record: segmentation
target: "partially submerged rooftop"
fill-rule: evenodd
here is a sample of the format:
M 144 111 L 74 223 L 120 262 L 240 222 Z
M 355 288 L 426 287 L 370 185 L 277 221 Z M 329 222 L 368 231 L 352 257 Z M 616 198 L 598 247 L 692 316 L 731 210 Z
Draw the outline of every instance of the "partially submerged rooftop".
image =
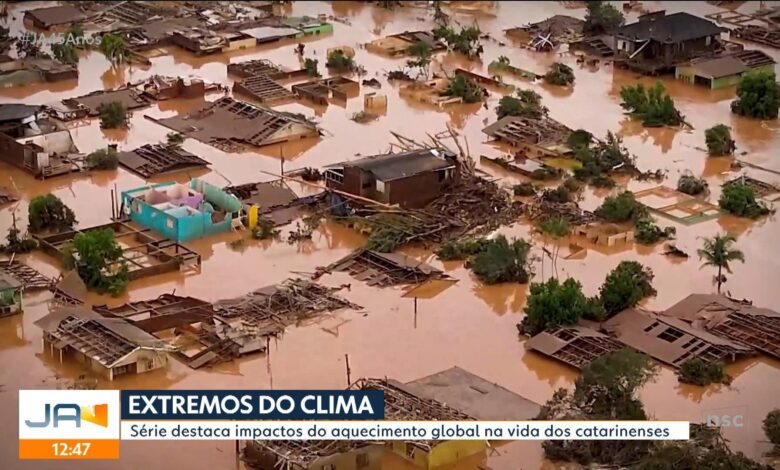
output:
M 34 322 L 40 328 L 58 342 L 54 345 L 61 349 L 67 345 L 108 368 L 114 367 L 130 354 L 139 349 L 166 351 L 169 349 L 165 343 L 124 320 L 105 318 L 93 311 L 79 306 L 63 307 Z
M 586 326 L 562 327 L 542 332 L 532 337 L 525 342 L 525 348 L 529 349 L 558 360 L 578 369 L 582 369 L 595 360 L 610 353 L 623 349 L 627 346 L 619 341 Z
M 570 151 L 566 143 L 572 130 L 561 123 L 549 117 L 535 118 L 516 116 L 506 116 L 484 128 L 482 132 L 495 139 L 504 141 L 516 146 L 524 146 L 536 148 L 545 153 L 560 155 Z
M 175 172 L 208 168 L 209 162 L 183 149 L 161 144 L 147 144 L 131 151 L 120 152 L 118 156 L 120 164 L 131 171 L 147 178 Z
M 536 417 L 540 410 L 540 405 L 517 394 L 497 384 L 488 381 L 459 367 L 455 367 L 406 383 L 406 388 L 419 396 L 426 396 L 462 411 L 480 420 L 490 421 L 495 420 L 528 420 Z
M 48 289 L 51 285 L 53 281 L 33 268 L 17 260 L 0 260 L 0 273 L 4 273 L 12 277 L 23 286 L 25 290 L 42 289 Z
M 267 59 L 256 59 L 242 62 L 232 63 L 227 66 L 228 73 L 244 78 L 260 75 L 264 75 L 273 80 L 278 80 L 303 76 L 307 76 L 307 71 L 304 69 L 289 71 Z
M 776 358 L 780 358 L 780 312 L 765 308 L 755 307 L 750 302 L 734 300 L 724 296 L 711 294 L 692 294 L 663 312 L 663 316 L 680 319 L 698 329 L 702 329 L 718 337 L 743 344 Z
M 615 31 L 615 36 L 634 41 L 644 41 L 651 40 L 669 44 L 683 42 L 709 36 L 718 36 L 727 29 L 719 26 L 713 22 L 701 17 L 685 12 L 680 12 L 666 15 L 662 12 L 655 12 L 639 18 L 636 22 L 622 26 Z
M 603 328 L 621 342 L 661 362 L 673 367 L 679 367 L 689 359 L 698 358 L 706 363 L 715 362 L 730 362 L 739 357 L 753 354 L 754 350 L 746 345 L 716 336 L 702 329 L 694 328 L 689 324 L 676 318 L 660 315 L 636 308 L 629 308 L 617 314 L 603 323 Z
M 455 155 L 445 149 L 422 149 L 403 152 L 372 156 L 330 165 L 325 168 L 339 168 L 354 167 L 373 174 L 377 180 L 387 182 L 408 177 L 427 172 L 452 168 L 457 164 L 454 160 Z
M 335 271 L 348 272 L 354 278 L 365 282 L 371 286 L 385 286 L 419 284 L 434 279 L 449 279 L 442 271 L 402 253 L 382 253 L 371 250 L 362 249 L 354 252 L 326 267 L 317 269 L 317 275 Z
M 24 18 L 31 20 L 34 26 L 44 29 L 48 29 L 53 26 L 70 24 L 80 22 L 87 18 L 83 11 L 76 6 L 70 5 L 61 5 L 57 6 L 40 8 L 25 11 Z
M 119 102 L 124 106 L 126 110 L 131 110 L 145 107 L 150 105 L 150 101 L 143 96 L 136 90 L 128 88 L 123 88 L 115 90 L 99 90 L 79 97 L 63 100 L 63 103 L 67 104 L 71 102 L 81 105 L 89 110 L 89 114 L 93 116 L 98 115 L 100 106 L 115 102 Z
M 241 150 L 248 146 L 259 147 L 309 137 L 317 137 L 319 133 L 317 126 L 301 115 L 275 111 L 263 106 L 257 106 L 227 97 L 223 97 L 214 102 L 207 104 L 202 108 L 185 115 L 179 115 L 168 118 L 156 119 L 146 116 L 151 120 L 202 142 L 227 151 Z

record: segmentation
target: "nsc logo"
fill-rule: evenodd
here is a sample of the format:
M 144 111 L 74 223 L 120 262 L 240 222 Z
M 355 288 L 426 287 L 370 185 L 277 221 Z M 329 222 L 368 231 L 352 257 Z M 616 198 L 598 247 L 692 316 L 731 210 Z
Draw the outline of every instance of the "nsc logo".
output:
M 119 420 L 120 414 L 119 391 L 40 390 L 21 390 L 19 404 L 19 427 L 20 439 L 53 439 L 57 438 L 80 439 L 118 439 L 120 426 Z

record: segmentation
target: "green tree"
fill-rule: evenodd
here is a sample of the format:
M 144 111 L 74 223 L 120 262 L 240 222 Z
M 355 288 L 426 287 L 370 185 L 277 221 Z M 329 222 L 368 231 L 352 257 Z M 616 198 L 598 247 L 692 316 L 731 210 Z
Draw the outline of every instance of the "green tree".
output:
M 551 278 L 544 282 L 531 284 L 529 293 L 524 311 L 525 316 L 522 322 L 523 333 L 533 336 L 545 330 L 560 326 L 573 325 L 577 324 L 582 317 L 601 317 L 601 307 L 597 299 L 588 298 L 583 294 L 581 284 L 571 277 L 561 283 L 555 278 Z
M 122 256 L 123 251 L 120 245 L 115 241 L 114 232 L 110 229 L 101 229 L 77 234 L 65 251 L 64 263 L 67 268 L 76 270 L 88 289 L 101 293 L 109 293 L 115 296 L 121 294 L 125 289 L 129 281 L 128 268 Z
M 318 60 L 309 58 L 306 58 L 304 62 L 304 67 L 309 77 L 320 77 L 321 75 L 318 70 Z
M 780 106 L 780 87 L 776 82 L 776 76 L 774 71 L 759 70 L 747 72 L 741 77 L 736 90 L 737 97 L 731 104 L 731 112 L 747 117 L 763 119 L 777 119 Z
M 684 123 L 684 117 L 676 108 L 672 99 L 666 94 L 665 89 L 661 82 L 656 82 L 653 88 L 646 88 L 640 83 L 633 86 L 627 85 L 621 87 L 620 94 L 622 100 L 620 105 L 632 116 L 641 119 L 644 127 L 659 127 L 665 125 L 675 126 Z
M 676 232 L 675 227 L 667 227 L 663 228 L 659 227 L 651 216 L 645 215 L 635 220 L 634 225 L 635 239 L 638 243 L 646 245 L 653 244 L 663 239 L 673 238 Z
M 482 238 L 483 239 L 477 239 L 455 240 L 444 243 L 437 249 L 436 254 L 442 261 L 465 260 L 485 250 L 490 245 L 490 240 Z
M 461 53 L 470 57 L 479 57 L 483 52 L 483 47 L 479 40 L 481 32 L 477 26 L 466 26 L 457 31 L 453 27 L 446 25 L 439 25 L 431 31 L 435 39 L 443 40 L 451 50 Z
M 770 411 L 763 421 L 763 429 L 770 442 L 777 447 L 780 447 L 780 408 Z
M 120 102 L 116 102 L 102 103 L 98 108 L 100 123 L 100 127 L 105 129 L 124 128 L 128 127 L 129 123 L 127 111 L 124 105 Z
M 541 96 L 532 90 L 519 90 L 516 97 L 510 96 L 504 96 L 499 100 L 499 105 L 496 109 L 497 116 L 500 119 L 506 116 L 519 116 L 533 118 L 537 119 L 547 115 L 548 109 L 541 104 Z
M 552 399 L 545 403 L 537 419 L 546 420 L 643 420 L 648 419 L 642 403 L 637 397 L 639 390 L 657 374 L 658 366 L 643 354 L 626 349 L 610 353 L 595 360 L 583 369 L 581 376 L 576 380 L 573 393 L 563 388 L 556 391 Z M 606 465 L 618 468 L 633 464 L 649 452 L 651 443 L 647 441 L 616 440 L 606 441 L 557 440 L 544 442 L 542 446 L 547 458 L 554 461 L 572 461 L 585 465 L 595 464 Z
M 419 68 L 421 73 L 424 75 L 425 79 L 428 79 L 429 73 L 429 67 L 431 60 L 431 48 L 425 41 L 418 41 L 407 48 L 407 53 L 414 58 L 407 61 L 407 66 L 411 68 Z
M 571 233 L 571 228 L 567 219 L 562 216 L 548 218 L 541 223 L 539 227 L 544 234 L 551 237 L 555 242 L 555 246 L 552 253 L 552 267 L 557 279 L 557 261 L 560 249 L 560 240 Z M 562 186 L 558 188 L 564 188 Z
M 74 65 L 78 63 L 79 59 L 78 52 L 76 48 L 73 44 L 65 43 L 61 44 L 53 44 L 51 47 L 52 53 L 55 59 L 62 63 Z
M 499 235 L 492 239 L 487 241 L 487 246 L 476 254 L 468 263 L 469 267 L 484 284 L 494 284 L 508 282 L 527 283 L 533 274 L 529 258 L 531 245 L 521 239 L 514 239 L 510 242 L 505 236 Z
M 718 124 L 706 130 L 705 131 L 705 140 L 709 156 L 716 156 L 731 155 L 736 150 L 735 141 L 731 138 L 730 129 L 729 127 L 723 124 Z
M 595 34 L 599 34 L 609 32 L 618 27 L 623 25 L 625 21 L 623 14 L 607 1 L 588 1 L 586 5 L 587 9 L 583 28 L 586 33 Z
M 0 253 L 6 253 L 10 254 L 21 253 L 27 253 L 37 248 L 37 243 L 34 239 L 27 237 L 20 237 L 21 231 L 17 228 L 15 211 L 11 211 L 12 217 L 12 224 L 8 231 L 6 238 L 7 242 L 5 245 L 0 245 Z
M 717 268 L 717 276 L 716 281 L 718 294 L 720 294 L 722 284 L 726 281 L 725 276 L 721 273 L 725 269 L 727 273 L 732 273 L 730 263 L 736 261 L 745 262 L 744 254 L 739 250 L 731 247 L 737 242 L 737 238 L 729 234 L 718 234 L 713 237 L 704 239 L 703 247 L 697 251 L 699 259 L 703 261 L 702 267 L 708 266 Z
M 34 197 L 30 202 L 28 209 L 29 229 L 33 232 L 48 230 L 56 232 L 67 231 L 72 230 L 77 221 L 74 212 L 57 197 L 50 193 L 48 194 Z
M 693 195 L 698 195 L 704 193 L 708 187 L 708 183 L 703 179 L 697 178 L 692 175 L 681 175 L 677 184 L 677 190 L 686 194 Z
M 647 209 L 636 200 L 633 193 L 626 191 L 614 196 L 607 197 L 599 207 L 593 213 L 608 222 L 619 223 L 637 220 L 647 215 Z
M 129 61 L 131 54 L 124 41 L 123 38 L 114 34 L 109 33 L 102 35 L 99 50 L 112 65 L 119 65 Z
M 345 55 L 344 51 L 340 49 L 336 49 L 328 53 L 327 58 L 326 67 L 331 68 L 337 71 L 350 71 L 355 69 L 356 65 L 353 59 Z
M 182 147 L 185 137 L 183 134 L 176 132 L 172 132 L 167 134 L 166 135 L 166 145 L 172 148 L 179 149 Z
M 652 285 L 652 281 L 654 277 L 652 270 L 635 261 L 622 261 L 609 273 L 600 289 L 600 298 L 607 316 L 612 316 L 628 308 L 636 306 L 643 298 L 654 295 L 656 292 Z
M 532 183 L 528 182 L 524 182 L 513 186 L 513 194 L 516 196 L 527 197 L 536 195 L 537 189 Z
M 119 162 L 118 153 L 116 149 L 112 147 L 99 149 L 87 155 L 86 160 L 87 165 L 90 169 L 105 170 L 110 170 L 118 168 Z
M 612 187 L 615 183 L 607 176 L 613 173 L 622 172 L 633 174 L 637 173 L 635 159 L 623 145 L 622 138 L 609 131 L 605 138 L 592 145 L 590 143 L 591 136 L 585 131 L 573 131 L 569 138 L 574 140 L 567 141 L 574 152 L 574 158 L 581 163 L 581 167 L 574 170 L 574 177 L 581 181 L 585 181 L 592 185 L 599 187 Z
M 770 209 L 756 200 L 754 189 L 750 185 L 739 182 L 724 185 L 719 201 L 719 206 L 725 211 L 737 216 L 755 219 L 760 217 L 769 213 Z
M 455 74 L 450 80 L 447 89 L 440 93 L 444 96 L 461 97 L 464 103 L 472 103 L 481 101 L 484 97 L 482 88 L 478 86 L 470 79 L 460 74 Z
M 545 81 L 550 84 L 561 86 L 573 85 L 575 78 L 572 68 L 565 64 L 558 62 L 554 62 L 548 72 L 544 76 Z
M 715 383 L 727 383 L 731 380 L 725 372 L 723 364 L 719 362 L 705 362 L 697 356 L 687 360 L 681 364 L 677 374 L 680 382 L 701 386 L 706 386 Z

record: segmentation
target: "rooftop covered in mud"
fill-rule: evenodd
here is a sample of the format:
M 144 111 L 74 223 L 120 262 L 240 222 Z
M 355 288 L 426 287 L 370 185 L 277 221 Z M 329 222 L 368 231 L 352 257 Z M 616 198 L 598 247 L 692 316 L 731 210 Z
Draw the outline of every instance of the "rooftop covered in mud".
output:
M 74 307 L 63 307 L 43 317 L 34 323 L 44 331 L 44 350 L 74 353 L 82 357 L 84 362 L 94 371 L 106 375 L 110 381 L 118 375 L 144 372 L 162 367 L 167 363 L 167 353 L 170 349 L 165 343 L 124 320 L 105 318 L 93 311 L 78 306 Z
M 150 101 L 141 95 L 138 91 L 128 88 L 122 88 L 115 90 L 100 90 L 78 97 L 63 100 L 63 104 L 70 105 L 80 105 L 88 109 L 91 116 L 98 116 L 100 105 L 106 105 L 113 102 L 118 102 L 122 104 L 126 110 L 131 110 L 145 107 L 150 105 Z
M 328 105 L 331 98 L 337 102 L 346 102 L 347 99 L 358 96 L 360 87 L 359 83 L 345 77 L 338 76 L 320 79 L 292 86 L 292 92 L 298 96 L 324 106 Z
M 569 136 L 572 132 L 568 127 L 550 117 L 532 118 L 517 116 L 505 116 L 496 122 L 485 127 L 482 132 L 495 139 L 504 141 L 514 146 L 523 146 L 536 150 L 544 156 L 558 156 L 572 152 L 566 143 Z
M 0 260 L 0 272 L 4 272 L 9 275 L 22 285 L 25 290 L 43 289 L 47 289 L 52 285 L 53 281 L 39 272 L 37 270 L 18 260 Z
M 59 6 L 47 7 L 29 10 L 25 11 L 24 19 L 31 21 L 32 25 L 41 29 L 48 29 L 54 26 L 63 25 L 67 25 L 80 22 L 86 19 L 87 15 L 79 8 L 73 5 L 61 5 Z
M 373 50 L 393 56 L 399 56 L 408 55 L 408 47 L 418 42 L 426 43 L 433 53 L 446 50 L 446 45 L 442 42 L 436 39 L 430 31 L 407 31 L 400 33 L 391 35 L 372 41 L 367 45 L 367 49 Z
M 160 119 L 148 118 L 164 126 L 200 141 L 226 151 L 240 150 L 247 146 L 260 147 L 304 138 L 320 136 L 317 126 L 301 115 L 275 111 L 267 107 L 257 106 L 227 97 L 223 97 L 212 103 L 208 103 L 204 107 L 189 114 Z
M 724 296 L 711 294 L 692 294 L 663 312 L 664 316 L 678 319 L 695 327 L 706 331 L 721 338 L 743 344 L 776 358 L 780 358 L 780 313 L 771 309 L 756 307 L 748 302 L 734 300 Z
M 119 162 L 125 168 L 146 178 L 177 172 L 195 170 L 207 168 L 209 162 L 183 149 L 161 144 L 147 144 L 131 151 L 120 152 L 118 156 Z
M 256 183 L 251 183 L 235 186 L 225 187 L 225 191 L 238 197 L 244 206 L 244 210 L 249 214 L 252 210 L 252 206 L 256 208 L 258 216 L 272 221 L 275 226 L 285 225 L 302 214 L 298 203 L 299 199 L 295 192 L 281 179 L 273 181 Z M 252 229 L 251 215 L 249 224 Z
M 294 98 L 293 92 L 289 90 L 266 75 L 262 74 L 252 76 L 248 77 L 234 83 L 233 88 L 234 93 L 243 95 L 250 98 L 259 103 L 269 105 L 290 100 Z
M 583 369 L 593 361 L 610 353 L 625 348 L 625 344 L 619 341 L 586 326 L 569 326 L 544 331 L 532 337 L 525 342 L 525 348 L 558 360 L 578 369 Z
M 441 271 L 423 262 L 406 255 L 398 253 L 382 253 L 375 251 L 362 249 L 354 252 L 326 267 L 317 269 L 317 275 L 337 271 L 347 272 L 353 277 L 365 282 L 369 285 L 382 287 L 387 286 L 410 284 L 419 284 L 434 279 L 449 279 Z
M 262 75 L 274 80 L 279 80 L 291 78 L 295 78 L 308 76 L 308 72 L 304 69 L 295 70 L 289 71 L 282 67 L 266 59 L 257 59 L 248 61 L 232 63 L 227 66 L 227 72 L 241 78 L 245 78 Z
M 716 336 L 702 329 L 698 329 L 685 322 L 675 318 L 661 315 L 635 308 L 631 308 L 620 312 L 603 323 L 603 328 L 621 342 L 652 357 L 661 362 L 676 368 L 681 366 L 685 361 L 696 358 L 706 363 L 721 362 L 731 362 L 740 357 L 753 354 L 755 350 L 743 344 Z

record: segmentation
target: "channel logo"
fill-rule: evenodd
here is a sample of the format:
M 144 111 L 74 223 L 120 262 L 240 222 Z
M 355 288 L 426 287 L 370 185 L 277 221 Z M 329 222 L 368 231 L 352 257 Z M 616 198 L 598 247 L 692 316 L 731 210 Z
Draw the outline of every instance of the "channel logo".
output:
M 102 427 L 108 427 L 108 404 L 105 403 L 92 406 L 82 406 L 72 403 L 61 403 L 53 405 L 49 403 L 44 403 L 43 420 L 25 420 L 25 424 L 31 428 L 46 428 L 50 426 L 58 429 L 63 422 L 75 424 L 76 429 L 81 427 L 83 421 Z

